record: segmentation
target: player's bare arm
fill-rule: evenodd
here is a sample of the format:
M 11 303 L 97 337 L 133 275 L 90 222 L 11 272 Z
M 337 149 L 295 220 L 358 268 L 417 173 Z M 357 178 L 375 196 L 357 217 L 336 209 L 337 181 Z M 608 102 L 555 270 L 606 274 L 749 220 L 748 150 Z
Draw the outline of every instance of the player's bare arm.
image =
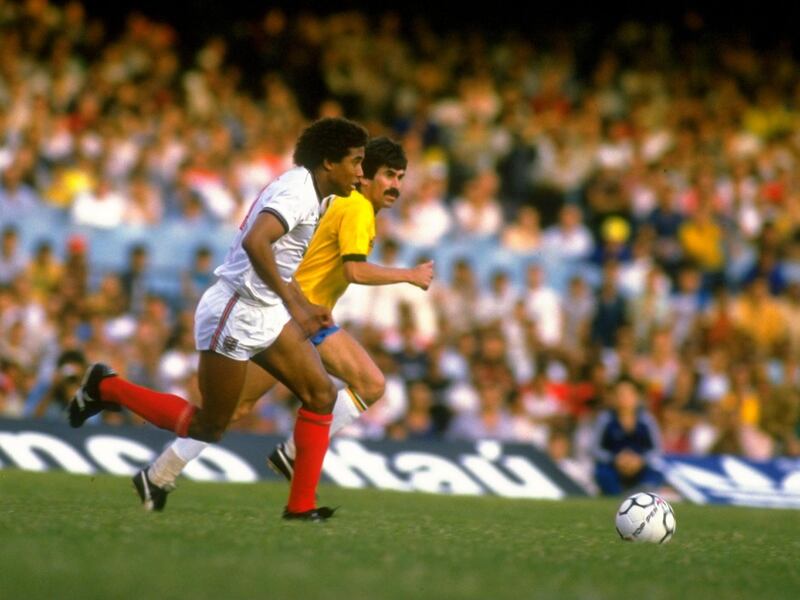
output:
M 349 282 L 364 285 L 385 285 L 399 283 L 409 283 L 422 289 L 427 290 L 433 278 L 434 272 L 434 261 L 429 261 L 412 268 L 405 268 L 387 267 L 364 261 L 349 260 L 344 262 L 344 269 L 345 277 Z
M 287 232 L 282 222 L 273 214 L 269 212 L 264 212 L 258 216 L 249 232 L 242 241 L 242 245 L 259 277 L 281 298 L 292 317 L 308 337 L 318 331 L 330 319 L 330 315 L 319 314 L 318 311 L 310 311 L 303 303 L 299 301 L 296 292 L 280 276 L 271 245 Z

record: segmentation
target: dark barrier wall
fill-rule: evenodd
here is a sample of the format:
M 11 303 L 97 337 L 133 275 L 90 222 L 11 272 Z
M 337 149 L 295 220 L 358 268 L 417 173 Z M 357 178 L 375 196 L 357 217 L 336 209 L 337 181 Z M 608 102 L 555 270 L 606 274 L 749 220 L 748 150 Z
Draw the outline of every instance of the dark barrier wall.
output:
M 585 495 L 581 488 L 568 477 L 543 453 L 528 445 L 507 445 L 489 441 L 476 443 L 411 443 L 377 442 L 340 438 L 334 440 L 325 461 L 323 479 L 341 486 L 353 488 L 376 487 L 382 489 L 449 494 L 483 495 L 488 494 L 518 498 L 560 499 L 566 496 Z M 57 469 L 82 474 L 104 472 L 119 475 L 131 475 L 151 461 L 172 438 L 171 434 L 150 428 L 89 426 L 77 430 L 54 422 L 0 420 L 0 468 L 16 468 L 38 471 Z M 265 457 L 281 438 L 232 432 L 220 444 L 209 448 L 185 469 L 185 475 L 193 480 L 250 482 L 277 477 L 266 467 Z
M 569 496 L 582 496 L 586 493 L 553 463 L 549 457 L 531 446 L 487 441 L 475 443 L 424 443 L 373 441 L 338 438 L 333 441 L 325 462 L 323 479 L 343 487 L 425 492 L 442 494 L 493 495 L 515 498 L 559 499 Z M 170 434 L 151 428 L 90 426 L 76 430 L 55 422 L 0 420 L 0 468 L 16 468 L 36 471 L 61 470 L 82 474 L 106 473 L 129 476 L 151 461 L 172 438 Z M 699 504 L 719 504 L 800 509 L 800 459 L 780 458 L 764 462 L 756 462 L 733 456 L 706 456 L 702 457 L 666 455 L 659 465 L 670 484 L 686 499 Z M 218 445 L 209 447 L 200 458 L 189 465 L 183 474 L 190 479 L 204 481 L 252 482 L 277 478 L 266 466 L 265 457 L 282 438 L 232 432 Z

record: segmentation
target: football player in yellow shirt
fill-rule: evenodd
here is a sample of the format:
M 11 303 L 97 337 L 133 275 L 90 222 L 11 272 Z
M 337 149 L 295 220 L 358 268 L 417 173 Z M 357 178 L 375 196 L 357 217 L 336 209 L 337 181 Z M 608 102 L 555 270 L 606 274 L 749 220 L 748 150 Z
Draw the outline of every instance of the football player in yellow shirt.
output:
M 366 146 L 360 189 L 345 197 L 331 197 L 302 263 L 295 274 L 296 283 L 310 302 L 331 309 L 350 284 L 377 285 L 408 283 L 426 290 L 433 279 L 433 261 L 410 268 L 385 267 L 366 261 L 376 235 L 375 216 L 381 210 L 392 206 L 399 196 L 407 163 L 405 153 L 400 145 L 385 137 L 372 139 Z M 346 387 L 338 392 L 330 432 L 331 436 L 356 419 L 372 404 L 383 397 L 385 382 L 382 372 L 359 342 L 346 331 L 335 325 L 317 332 L 311 339 L 316 346 L 327 372 L 346 383 Z M 147 510 L 162 510 L 177 477 L 189 461 L 197 457 L 208 444 L 189 438 L 178 438 L 150 466 L 134 476 L 142 503 Z M 234 419 L 248 413 L 256 402 L 275 384 L 275 378 L 251 362 Z M 269 466 L 289 480 L 292 476 L 295 453 L 294 439 L 290 438 L 272 451 L 268 459 Z

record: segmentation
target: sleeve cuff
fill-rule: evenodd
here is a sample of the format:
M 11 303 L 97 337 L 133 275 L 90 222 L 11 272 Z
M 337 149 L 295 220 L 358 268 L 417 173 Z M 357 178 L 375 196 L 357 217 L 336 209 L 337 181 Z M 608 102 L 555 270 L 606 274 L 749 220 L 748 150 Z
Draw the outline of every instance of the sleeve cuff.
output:
M 267 213 L 271 214 L 277 218 L 282 225 L 284 229 L 284 233 L 288 233 L 289 229 L 290 229 L 287 221 L 281 213 L 274 209 L 269 207 L 261 209 L 260 213 Z

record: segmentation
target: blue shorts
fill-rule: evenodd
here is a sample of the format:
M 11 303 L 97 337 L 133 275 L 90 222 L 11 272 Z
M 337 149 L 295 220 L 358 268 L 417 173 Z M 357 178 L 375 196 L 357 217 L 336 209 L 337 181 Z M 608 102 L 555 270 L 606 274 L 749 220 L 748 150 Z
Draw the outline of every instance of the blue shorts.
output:
M 315 346 L 319 346 L 326 338 L 334 333 L 340 329 L 340 327 L 336 325 L 332 325 L 334 326 L 324 328 L 319 330 L 315 335 L 310 338 L 310 340 Z

